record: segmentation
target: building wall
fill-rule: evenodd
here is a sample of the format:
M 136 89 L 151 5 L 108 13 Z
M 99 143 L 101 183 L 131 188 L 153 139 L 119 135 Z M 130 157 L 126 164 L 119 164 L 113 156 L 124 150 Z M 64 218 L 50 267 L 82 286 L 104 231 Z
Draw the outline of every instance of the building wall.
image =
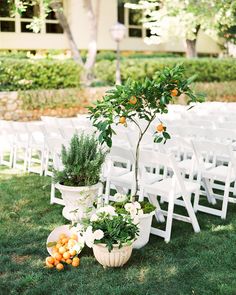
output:
M 68 43 L 65 34 L 50 34 L 43 32 L 38 34 L 30 33 L 21 33 L 18 25 L 15 33 L 0 32 L 0 49 L 27 49 L 31 50 L 36 49 L 68 49 Z M 89 38 L 89 24 L 87 16 L 83 7 L 82 1 L 74 0 L 67 0 L 65 3 L 65 12 L 67 15 L 70 26 L 75 40 L 79 49 L 86 49 Z M 115 50 L 116 46 L 110 35 L 109 29 L 117 21 L 117 0 L 101 0 L 101 5 L 98 29 L 98 50 Z M 176 52 L 181 52 L 185 51 L 185 45 L 183 40 L 157 45 L 146 45 L 142 38 L 126 37 L 121 43 L 121 50 L 142 51 L 159 51 L 163 52 L 167 51 Z M 197 44 L 197 50 L 201 53 L 219 53 L 220 49 L 214 41 L 208 36 L 201 32 Z

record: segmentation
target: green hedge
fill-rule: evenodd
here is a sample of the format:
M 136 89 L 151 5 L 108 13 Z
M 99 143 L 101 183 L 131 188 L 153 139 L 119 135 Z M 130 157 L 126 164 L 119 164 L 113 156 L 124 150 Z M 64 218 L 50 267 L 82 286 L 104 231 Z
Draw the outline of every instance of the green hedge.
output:
M 12 90 L 43 89 L 52 89 L 69 88 L 78 87 L 80 84 L 80 78 L 82 70 L 77 64 L 70 60 L 63 61 L 53 60 L 31 60 L 0 58 L 0 91 Z
M 122 60 L 121 65 L 121 72 L 122 80 L 124 81 L 130 78 L 138 80 L 143 79 L 147 76 L 147 77 L 152 78 L 156 72 L 167 66 L 171 67 L 178 63 L 183 63 L 186 70 L 186 76 L 188 77 L 197 74 L 196 82 L 210 82 L 219 81 L 219 82 L 236 80 L 236 59 L 221 59 L 207 58 L 195 59 L 173 58 L 168 59 L 166 58 L 160 58 L 158 59 L 128 59 Z M 110 85 L 114 84 L 115 70 L 115 61 L 104 60 L 96 63 L 94 73 L 98 82 L 104 82 Z

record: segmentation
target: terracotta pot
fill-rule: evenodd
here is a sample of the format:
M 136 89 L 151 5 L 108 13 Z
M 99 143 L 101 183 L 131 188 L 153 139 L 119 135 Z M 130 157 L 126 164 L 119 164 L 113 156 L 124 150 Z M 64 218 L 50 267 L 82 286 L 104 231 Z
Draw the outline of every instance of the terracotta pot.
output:
M 128 244 L 124 245 L 121 249 L 118 245 L 113 245 L 113 249 L 109 253 L 108 249 L 105 244 L 99 243 L 101 244 L 94 244 L 93 248 L 93 252 L 95 257 L 100 264 L 105 268 L 106 267 L 120 267 L 124 265 L 130 259 L 132 252 L 133 244 L 129 245 Z

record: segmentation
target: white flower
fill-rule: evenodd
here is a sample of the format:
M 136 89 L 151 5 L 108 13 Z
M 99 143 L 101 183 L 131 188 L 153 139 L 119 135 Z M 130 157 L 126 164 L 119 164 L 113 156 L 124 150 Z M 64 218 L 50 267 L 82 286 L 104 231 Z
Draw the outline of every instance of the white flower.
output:
M 97 210 L 97 213 L 105 213 L 111 216 L 115 216 L 117 215 L 115 211 L 115 208 L 113 206 L 109 205 L 102 207 Z
M 133 204 L 131 203 L 126 203 L 124 207 L 127 212 L 131 212 L 129 211 L 133 208 Z
M 119 193 L 116 193 L 114 196 L 115 203 L 116 202 L 124 202 L 127 198 L 127 196 Z
M 104 232 L 101 230 L 97 230 L 93 233 L 94 235 L 94 239 L 97 240 L 101 240 L 104 236 Z
M 99 218 L 96 214 L 92 214 L 91 218 L 90 219 L 91 222 L 96 222 Z
M 137 215 L 137 210 L 134 206 L 133 208 L 131 208 L 129 212 L 132 218 Z
M 139 222 L 139 216 L 137 215 L 136 214 L 133 218 L 133 224 L 137 225 Z
M 143 209 L 139 209 L 138 212 L 139 217 L 140 216 L 144 214 L 143 211 Z
M 83 229 L 83 225 L 79 223 L 78 223 L 76 227 L 76 231 L 81 232 Z
M 86 230 L 83 235 L 84 240 L 86 244 L 89 248 L 93 248 L 92 247 L 94 243 L 94 235 L 92 231 L 92 226 L 89 226 Z
M 75 250 L 78 255 L 82 250 L 84 247 L 84 241 L 83 237 L 79 237 L 79 241 L 72 247 L 72 250 Z
M 141 209 L 141 206 L 139 202 L 135 201 L 134 204 L 135 208 L 137 209 Z

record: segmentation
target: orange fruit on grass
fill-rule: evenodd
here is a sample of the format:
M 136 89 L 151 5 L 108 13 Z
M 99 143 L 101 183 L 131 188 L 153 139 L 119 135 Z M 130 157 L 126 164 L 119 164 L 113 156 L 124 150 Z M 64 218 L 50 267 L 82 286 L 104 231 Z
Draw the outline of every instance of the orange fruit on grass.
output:
M 66 248 L 63 246 L 59 248 L 59 253 L 62 254 L 66 252 Z
M 126 123 L 126 118 L 123 116 L 119 118 L 119 123 L 124 124 Z
M 165 131 L 165 127 L 162 123 L 158 125 L 157 126 L 156 128 L 157 132 L 161 132 Z
M 63 255 L 63 257 L 65 260 L 69 259 L 71 255 L 70 254 L 69 252 L 65 252 Z
M 51 257 L 47 257 L 46 260 L 46 262 L 50 264 L 54 264 L 55 259 L 54 258 L 50 256 Z
M 54 267 L 54 264 L 51 264 L 46 261 L 46 266 L 51 269 L 52 268 Z
M 134 96 L 132 96 L 129 101 L 130 104 L 135 105 L 137 102 L 137 98 Z
M 60 263 L 60 261 L 55 259 L 54 262 L 54 264 L 55 266 Z
M 72 262 L 72 266 L 74 267 L 78 267 L 79 266 L 79 262 L 73 261 Z
M 175 97 L 176 96 L 178 95 L 178 90 L 177 89 L 173 89 L 172 91 L 171 89 L 171 96 Z
M 62 257 L 62 255 L 61 254 L 57 252 L 57 254 L 56 252 L 53 256 L 56 260 L 61 261 Z
M 62 240 L 63 238 L 67 238 L 67 235 L 63 233 L 61 235 L 60 233 L 59 239 Z
M 78 235 L 76 234 L 72 234 L 70 238 L 71 239 L 77 241 L 78 241 Z
M 72 265 L 74 266 L 78 266 L 79 265 L 80 261 L 79 257 L 74 257 L 72 261 Z M 78 265 L 76 265 L 77 263 Z
M 75 256 L 77 252 L 75 251 L 77 250 L 70 250 L 69 252 L 71 256 Z
M 56 268 L 59 272 L 60 271 L 64 269 L 64 265 L 62 263 L 58 263 L 56 266 Z
M 72 258 L 71 260 L 70 258 L 66 260 L 67 265 L 68 264 L 71 264 L 72 262 Z

